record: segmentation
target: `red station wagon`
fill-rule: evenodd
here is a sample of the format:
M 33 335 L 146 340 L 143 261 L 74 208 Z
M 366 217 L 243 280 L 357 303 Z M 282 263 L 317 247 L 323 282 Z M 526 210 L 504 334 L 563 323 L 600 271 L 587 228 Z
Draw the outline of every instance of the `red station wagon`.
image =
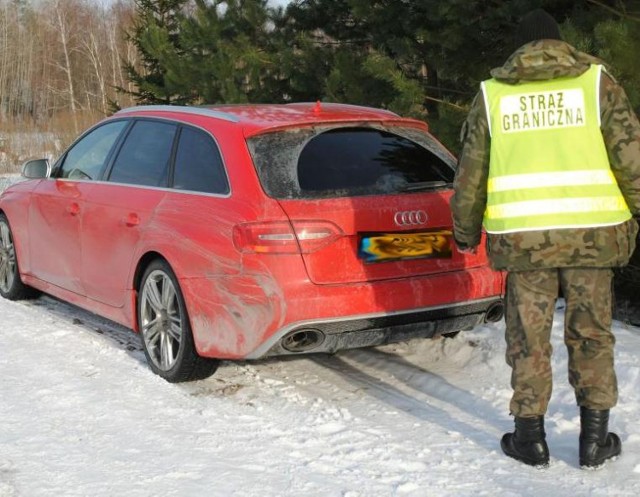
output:
M 151 369 L 170 382 L 200 379 L 213 374 L 221 359 L 255 359 L 279 355 L 326 352 L 451 333 L 502 318 L 503 275 L 490 269 L 483 248 L 476 254 L 462 254 L 453 246 L 450 201 L 455 160 L 428 132 L 427 124 L 381 110 L 348 105 L 312 104 L 215 106 L 211 107 L 145 106 L 122 110 L 85 132 L 52 167 L 44 160 L 26 162 L 22 174 L 29 179 L 9 187 L 0 198 L 0 294 L 9 299 L 27 298 L 40 290 L 137 330 Z

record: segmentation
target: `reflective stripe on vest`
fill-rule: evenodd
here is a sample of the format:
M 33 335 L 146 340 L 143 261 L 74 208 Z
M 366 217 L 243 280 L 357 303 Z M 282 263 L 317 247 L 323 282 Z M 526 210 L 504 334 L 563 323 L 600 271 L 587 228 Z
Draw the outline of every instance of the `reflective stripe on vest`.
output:
M 484 224 L 486 231 L 493 233 L 576 227 L 591 227 L 618 224 L 630 218 L 631 214 L 610 169 L 607 153 L 600 129 L 599 86 L 602 66 L 594 65 L 579 77 L 522 83 L 513 85 L 493 80 L 483 81 L 482 86 L 491 137 L 490 163 Z

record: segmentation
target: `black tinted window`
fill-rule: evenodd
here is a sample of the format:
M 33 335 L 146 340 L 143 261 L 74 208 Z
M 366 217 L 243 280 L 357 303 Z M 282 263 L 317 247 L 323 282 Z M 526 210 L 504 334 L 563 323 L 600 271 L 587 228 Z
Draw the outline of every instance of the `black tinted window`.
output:
M 97 179 L 100 175 L 106 160 L 113 146 L 128 123 L 127 121 L 114 121 L 103 125 L 95 129 L 82 138 L 70 149 L 65 158 L 58 176 L 63 178 L 76 179 Z
M 217 146 L 212 138 L 204 132 L 196 129 L 186 127 L 181 130 L 178 146 L 175 165 L 173 186 L 178 189 L 210 193 L 225 194 L 229 192 L 227 179 L 224 170 L 221 156 Z
M 418 129 L 408 128 L 346 128 L 343 126 L 325 130 L 301 129 L 265 134 L 253 138 L 248 142 L 261 181 L 268 194 L 276 198 L 321 198 L 389 194 L 427 189 L 450 187 L 454 177 L 453 160 L 444 147 L 428 134 Z
M 411 140 L 382 130 L 366 129 L 336 129 L 321 134 L 311 140 L 302 151 L 298 163 L 298 181 L 302 190 L 319 191 L 354 190 L 358 191 L 366 188 L 373 192 L 383 192 L 415 183 L 444 181 L 446 184 L 452 180 L 450 168 L 430 152 Z
M 114 164 L 109 177 L 109 181 L 121 183 L 151 186 L 167 186 L 169 167 L 174 138 L 177 126 L 169 123 L 150 121 L 137 121 L 127 136 Z

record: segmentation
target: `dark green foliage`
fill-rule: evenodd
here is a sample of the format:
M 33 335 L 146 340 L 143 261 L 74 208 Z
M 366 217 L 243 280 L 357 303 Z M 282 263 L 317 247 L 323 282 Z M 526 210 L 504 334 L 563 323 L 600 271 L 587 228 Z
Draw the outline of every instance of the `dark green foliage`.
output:
M 521 14 L 534 6 L 531 1 L 491 2 L 476 0 L 451 0 L 447 2 L 428 0 L 411 2 L 380 0 L 308 0 L 293 3 L 286 12 L 290 22 L 298 31 L 317 38 L 316 43 L 325 47 L 325 59 L 332 60 L 326 76 L 324 97 L 331 100 L 363 104 L 387 108 L 400 114 L 428 120 L 434 130 L 453 150 L 457 147 L 459 128 L 466 114 L 467 107 L 477 90 L 479 82 L 487 78 L 489 69 L 503 61 L 514 47 L 511 41 L 514 26 Z
M 502 64 L 515 47 L 514 34 L 519 18 L 533 8 L 543 7 L 560 22 L 565 39 L 582 50 L 601 57 L 610 64 L 613 73 L 626 88 L 636 108 L 640 105 L 640 13 L 637 1 L 601 0 L 514 0 L 509 2 L 478 0 L 302 0 L 292 1 L 285 10 L 269 8 L 267 0 L 167 0 L 163 1 L 137 0 L 138 19 L 130 36 L 141 54 L 143 65 L 141 73 L 128 66 L 129 77 L 139 90 L 134 94 L 139 103 L 212 103 L 305 101 L 326 100 L 386 108 L 403 115 L 427 120 L 434 131 L 453 151 L 457 151 L 460 126 L 481 81 L 489 77 L 489 69 Z M 181 10 L 190 4 L 189 15 Z
M 174 104 L 185 103 L 189 100 L 181 95 L 176 95 L 171 88 L 167 87 L 165 79 L 166 72 L 165 57 L 179 52 L 179 16 L 182 9 L 188 0 L 135 0 L 137 17 L 133 24 L 132 30 L 125 35 L 134 44 L 140 57 L 139 68 L 125 61 L 124 66 L 129 81 L 134 84 L 136 89 L 132 91 L 122 88 L 118 88 L 118 92 L 130 94 L 138 104 Z M 117 104 L 111 105 L 117 108 Z
M 595 23 L 592 32 L 587 31 L 588 28 L 573 28 L 573 33 L 581 37 L 585 46 L 583 47 L 604 60 L 607 64 L 610 71 L 623 86 L 626 90 L 631 101 L 636 111 L 640 110 L 640 21 L 616 18 L 611 18 Z
M 267 10 L 267 0 L 255 0 L 251 1 L 233 0 L 208 2 L 197 0 L 194 15 L 181 20 L 181 52 L 168 55 L 165 59 L 167 81 L 176 93 L 189 96 L 190 101 L 209 103 L 236 103 L 269 101 L 271 96 L 265 95 L 263 84 L 274 72 L 275 60 L 269 35 L 273 28 Z
M 625 87 L 629 97 L 634 104 L 636 109 L 640 109 L 640 65 L 638 61 L 640 57 L 640 23 L 626 20 L 608 20 L 597 25 L 594 31 L 594 35 L 597 46 L 597 54 L 605 60 L 616 62 L 610 69 L 624 87 Z

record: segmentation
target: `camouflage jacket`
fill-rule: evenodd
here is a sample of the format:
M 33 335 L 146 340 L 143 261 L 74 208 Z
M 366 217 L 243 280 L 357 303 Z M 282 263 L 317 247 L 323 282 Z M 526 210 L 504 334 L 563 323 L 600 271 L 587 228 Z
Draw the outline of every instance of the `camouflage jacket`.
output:
M 513 271 L 558 267 L 613 267 L 625 265 L 633 252 L 638 228 L 637 222 L 633 219 L 615 226 L 590 228 L 545 230 L 488 235 L 488 251 L 493 268 Z M 461 246 L 473 247 L 479 244 L 487 196 L 487 181 L 489 170 L 490 138 L 483 96 L 478 93 L 462 130 L 463 147 L 454 183 L 455 193 L 451 200 L 455 237 Z M 610 75 L 603 70 L 600 87 L 601 130 L 608 153 L 611 168 L 633 216 L 640 216 L 640 125 L 624 91 Z M 491 71 L 492 77 L 504 82 L 515 84 L 521 81 L 538 81 L 583 74 L 592 63 L 603 63 L 597 59 L 578 51 L 567 43 L 556 40 L 539 40 L 524 45 L 511 55 L 504 65 Z

